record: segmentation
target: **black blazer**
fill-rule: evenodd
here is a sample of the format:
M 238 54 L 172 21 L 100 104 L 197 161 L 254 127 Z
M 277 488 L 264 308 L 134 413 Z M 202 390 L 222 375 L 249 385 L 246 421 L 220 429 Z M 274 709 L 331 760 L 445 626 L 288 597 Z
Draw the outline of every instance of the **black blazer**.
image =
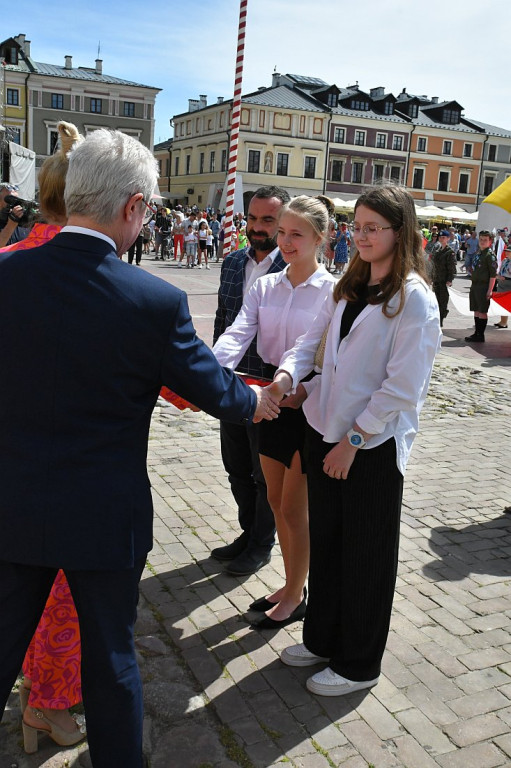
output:
M 40 248 L 0 254 L 0 559 L 21 563 L 78 569 L 114 569 L 130 567 L 135 559 L 150 551 L 152 544 L 152 503 L 146 467 L 147 441 L 152 412 L 162 383 L 215 417 L 239 423 L 252 418 L 256 396 L 235 375 L 219 366 L 209 348 L 195 334 L 184 292 L 118 259 L 110 244 L 93 236 L 63 232 Z

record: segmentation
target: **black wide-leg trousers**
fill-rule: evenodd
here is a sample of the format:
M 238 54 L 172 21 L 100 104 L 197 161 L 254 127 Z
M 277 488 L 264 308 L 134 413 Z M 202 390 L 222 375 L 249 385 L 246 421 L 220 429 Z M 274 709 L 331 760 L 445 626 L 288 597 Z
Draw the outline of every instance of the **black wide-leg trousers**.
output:
M 389 629 L 398 561 L 399 529 L 403 484 L 403 477 L 396 465 L 396 446 L 393 438 L 376 447 L 358 450 L 346 480 L 331 479 L 323 470 L 323 458 L 334 445 L 323 442 L 321 435 L 307 427 L 306 457 L 309 503 L 310 549 L 309 595 L 303 634 L 304 645 L 313 653 L 330 659 L 329 666 L 337 673 L 353 681 L 371 680 L 378 677 Z

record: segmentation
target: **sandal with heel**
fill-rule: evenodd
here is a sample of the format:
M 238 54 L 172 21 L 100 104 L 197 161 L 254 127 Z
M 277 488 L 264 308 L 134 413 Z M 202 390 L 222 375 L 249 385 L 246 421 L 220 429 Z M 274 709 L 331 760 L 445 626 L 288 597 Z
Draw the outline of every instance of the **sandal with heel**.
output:
M 73 746 L 85 738 L 86 734 L 85 716 L 74 714 L 72 716 L 76 723 L 77 730 L 74 732 L 68 732 L 45 716 L 42 711 L 38 709 L 30 708 L 31 713 L 41 722 L 37 727 L 29 725 L 23 718 L 22 724 L 24 745 L 24 749 L 27 754 L 35 754 L 38 750 L 38 732 L 42 732 L 49 736 L 54 742 L 60 746 Z

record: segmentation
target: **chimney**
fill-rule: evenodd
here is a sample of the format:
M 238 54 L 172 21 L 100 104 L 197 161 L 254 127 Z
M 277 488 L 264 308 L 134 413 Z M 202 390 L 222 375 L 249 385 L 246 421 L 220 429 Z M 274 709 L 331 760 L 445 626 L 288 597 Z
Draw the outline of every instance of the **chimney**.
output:
M 384 96 L 385 91 L 384 87 L 377 87 L 375 88 L 371 88 L 370 90 L 370 94 L 371 98 L 375 98 Z
M 438 96 L 433 96 L 431 100 L 433 104 L 438 104 L 439 98 Z
M 66 55 L 65 58 L 65 68 L 68 69 L 72 69 L 72 56 L 70 55 Z
M 102 75 L 102 65 L 103 61 L 100 59 L 96 59 L 95 62 L 95 71 L 97 75 Z
M 188 99 L 189 103 L 189 106 L 188 111 L 191 112 L 197 111 L 199 108 L 199 101 L 195 99 Z
M 220 96 L 218 97 L 217 98 L 217 104 L 222 104 L 224 100 L 224 97 Z
M 19 34 L 13 38 L 19 44 L 21 48 L 24 48 L 25 38 L 26 37 L 25 34 Z
M 275 72 L 273 73 L 272 74 L 272 87 L 276 87 L 279 85 L 280 73 L 276 72 Z
M 31 41 L 27 40 L 25 40 L 24 47 L 24 52 L 26 57 L 30 57 L 31 55 Z
M 200 107 L 201 109 L 207 107 L 207 95 L 202 95 L 199 95 L 199 101 Z

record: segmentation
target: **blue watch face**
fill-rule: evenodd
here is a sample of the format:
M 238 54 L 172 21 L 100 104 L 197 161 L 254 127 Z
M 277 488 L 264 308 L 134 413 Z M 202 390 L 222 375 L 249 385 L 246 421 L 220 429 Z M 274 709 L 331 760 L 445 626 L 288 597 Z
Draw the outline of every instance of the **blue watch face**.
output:
M 362 443 L 362 439 L 360 435 L 355 434 L 353 435 L 352 435 L 350 439 L 350 443 L 354 446 L 358 446 Z

